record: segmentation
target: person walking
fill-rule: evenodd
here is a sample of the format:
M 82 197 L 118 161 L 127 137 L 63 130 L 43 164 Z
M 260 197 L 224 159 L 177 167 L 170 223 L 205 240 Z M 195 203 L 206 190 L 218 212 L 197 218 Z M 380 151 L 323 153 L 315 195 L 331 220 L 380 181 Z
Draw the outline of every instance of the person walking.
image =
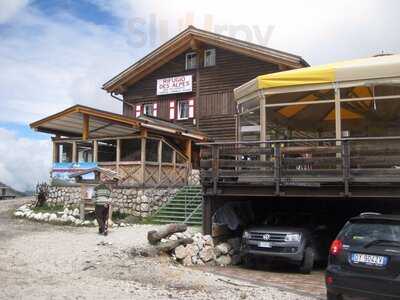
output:
M 99 234 L 103 234 L 106 236 L 108 233 L 108 222 L 109 214 L 110 198 L 111 192 L 109 188 L 104 184 L 98 184 L 94 189 L 94 193 L 93 198 L 95 205 L 95 213 L 96 217 L 99 227 Z

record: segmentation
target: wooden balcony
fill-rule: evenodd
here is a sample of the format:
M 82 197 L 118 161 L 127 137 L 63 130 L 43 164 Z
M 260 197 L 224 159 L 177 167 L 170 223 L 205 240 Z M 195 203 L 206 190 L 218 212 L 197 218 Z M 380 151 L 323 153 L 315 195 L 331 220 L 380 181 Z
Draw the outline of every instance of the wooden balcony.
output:
M 325 139 L 281 140 L 262 142 L 247 142 L 203 143 L 201 154 L 201 178 L 205 195 L 239 196 L 308 197 L 386 197 L 395 198 L 400 197 L 400 137 L 370 137 L 368 138 Z

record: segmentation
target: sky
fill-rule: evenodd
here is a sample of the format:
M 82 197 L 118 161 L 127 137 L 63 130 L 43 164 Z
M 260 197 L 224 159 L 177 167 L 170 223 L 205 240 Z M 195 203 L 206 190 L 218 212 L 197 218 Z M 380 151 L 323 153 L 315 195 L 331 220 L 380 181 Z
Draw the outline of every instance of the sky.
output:
M 51 163 L 50 135 L 30 131 L 29 123 L 76 104 L 81 104 L 121 113 L 121 105 L 101 89 L 102 84 L 192 23 L 197 27 L 299 55 L 312 65 L 327 63 L 341 60 L 372 56 L 378 53 L 400 53 L 400 39 L 398 35 L 400 24 L 398 16 L 400 2 L 396 0 L 339 0 L 333 1 L 300 0 L 228 1 L 203 0 L 199 1 L 189 0 L 81 0 L 0 0 L 0 181 L 20 190 L 31 190 L 37 182 L 48 180 Z

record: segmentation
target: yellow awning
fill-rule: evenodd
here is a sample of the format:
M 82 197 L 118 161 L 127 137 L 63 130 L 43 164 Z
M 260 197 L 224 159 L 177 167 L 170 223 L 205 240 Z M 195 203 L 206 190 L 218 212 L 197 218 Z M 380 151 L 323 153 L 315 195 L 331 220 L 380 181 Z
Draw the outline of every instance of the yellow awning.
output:
M 323 65 L 303 68 L 280 72 L 258 76 L 252 80 L 234 89 L 234 94 L 237 101 L 259 90 L 267 90 L 278 88 L 291 88 L 285 92 L 296 91 L 296 86 L 314 86 L 317 90 L 317 85 L 355 81 L 372 79 L 395 78 L 400 78 L 400 54 L 391 55 L 365 58 L 339 62 Z

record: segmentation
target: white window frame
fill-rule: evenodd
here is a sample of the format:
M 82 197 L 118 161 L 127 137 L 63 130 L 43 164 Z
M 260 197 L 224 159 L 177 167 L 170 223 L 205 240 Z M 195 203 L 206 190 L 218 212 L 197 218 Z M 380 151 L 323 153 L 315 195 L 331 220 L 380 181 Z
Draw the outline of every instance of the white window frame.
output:
M 154 104 L 152 103 L 146 103 L 148 104 L 143 104 L 143 115 L 148 116 L 155 116 L 154 109 Z M 147 111 L 146 111 L 149 107 L 151 110 L 152 114 L 147 114 Z
M 214 48 L 210 48 L 212 49 L 208 49 L 204 50 L 204 67 L 211 67 L 216 65 L 216 49 Z M 209 58 L 209 60 L 207 60 L 207 53 L 211 53 L 211 62 Z
M 186 53 L 185 58 L 185 69 L 188 70 L 196 69 L 197 65 L 197 59 L 198 61 L 197 54 L 196 52 L 188 52 L 190 53 Z M 191 62 L 189 65 L 189 56 L 193 56 L 194 54 L 194 57 L 195 61 L 193 66 Z M 191 57 L 192 59 L 194 58 L 192 57 Z
M 189 100 L 180 100 L 179 99 L 178 104 L 177 119 L 180 120 L 185 120 L 189 119 Z M 187 116 L 185 117 L 181 117 L 181 107 L 182 103 L 186 103 L 187 105 Z

